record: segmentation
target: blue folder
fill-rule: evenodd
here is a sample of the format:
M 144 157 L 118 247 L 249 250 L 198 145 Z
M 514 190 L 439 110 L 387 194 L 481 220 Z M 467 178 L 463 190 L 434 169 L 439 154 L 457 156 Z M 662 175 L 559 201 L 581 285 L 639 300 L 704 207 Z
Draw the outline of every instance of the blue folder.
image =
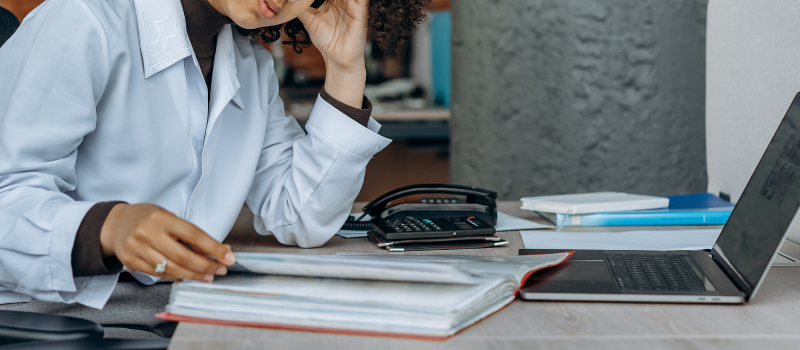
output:
M 668 209 L 597 213 L 591 214 L 572 215 L 563 226 L 640 226 L 663 225 L 721 225 L 725 224 L 735 205 L 709 193 L 692 194 L 666 197 L 670 199 Z M 557 213 L 557 222 L 561 223 L 567 215 Z

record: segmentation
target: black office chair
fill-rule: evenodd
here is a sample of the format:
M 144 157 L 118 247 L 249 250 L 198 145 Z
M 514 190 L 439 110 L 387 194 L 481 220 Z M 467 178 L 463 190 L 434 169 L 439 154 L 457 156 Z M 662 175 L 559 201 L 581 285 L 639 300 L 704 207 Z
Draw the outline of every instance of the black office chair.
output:
M 16 311 L 0 311 L 0 350 L 27 349 L 67 350 L 78 349 L 109 349 L 132 350 L 158 350 L 167 349 L 170 339 L 103 339 L 103 327 L 97 323 L 87 320 L 71 317 Z
M 9 11 L 4 8 L 0 7 L 0 47 L 10 38 L 19 26 L 20 24 L 16 17 Z

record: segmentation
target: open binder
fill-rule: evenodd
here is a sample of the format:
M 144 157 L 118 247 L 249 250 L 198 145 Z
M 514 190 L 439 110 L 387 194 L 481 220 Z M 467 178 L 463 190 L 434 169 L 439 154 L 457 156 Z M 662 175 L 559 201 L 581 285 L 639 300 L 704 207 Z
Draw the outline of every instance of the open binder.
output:
M 571 256 L 572 252 L 550 254 L 502 257 L 483 257 L 448 255 L 426 256 L 347 255 L 343 256 L 307 256 L 264 254 L 237 254 L 238 272 L 219 278 L 212 283 L 192 282 L 175 282 L 166 312 L 155 316 L 167 320 L 185 322 L 357 335 L 442 341 L 498 311 L 513 301 L 518 291 L 528 277 L 535 271 L 560 264 Z

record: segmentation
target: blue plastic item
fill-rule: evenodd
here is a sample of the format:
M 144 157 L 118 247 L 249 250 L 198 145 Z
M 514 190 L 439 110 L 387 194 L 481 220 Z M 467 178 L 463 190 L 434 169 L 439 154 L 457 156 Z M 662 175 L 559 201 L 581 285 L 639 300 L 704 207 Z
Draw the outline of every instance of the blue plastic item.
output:
M 735 205 L 709 193 L 693 194 L 667 197 L 670 201 L 668 209 L 597 213 L 593 214 L 571 215 L 569 220 L 565 222 L 563 226 L 646 226 L 669 225 L 725 225 Z M 557 221 L 559 225 L 565 218 L 566 214 L 557 214 Z
M 431 51 L 431 70 L 434 99 L 434 103 L 449 108 L 451 103 L 451 15 L 450 11 L 434 11 L 431 16 L 430 27 Z

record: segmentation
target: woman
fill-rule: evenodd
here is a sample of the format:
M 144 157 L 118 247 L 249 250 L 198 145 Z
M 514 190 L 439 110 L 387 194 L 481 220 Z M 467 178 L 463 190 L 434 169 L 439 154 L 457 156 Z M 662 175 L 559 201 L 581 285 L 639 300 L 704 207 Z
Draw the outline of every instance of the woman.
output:
M 161 278 L 211 281 L 235 261 L 230 247 L 219 243 L 226 237 L 243 203 L 255 213 L 255 227 L 260 234 L 272 233 L 284 244 L 312 247 L 324 244 L 342 225 L 361 186 L 367 161 L 390 142 L 377 134 L 379 125 L 369 117 L 371 106 L 363 94 L 366 75 L 363 55 L 369 27 L 378 44 L 405 40 L 424 15 L 425 0 L 129 0 L 60 0 L 46 2 L 28 15 L 17 32 L 0 50 L 0 191 L 0 303 L 39 302 L 20 308 L 53 311 L 51 303 L 78 303 L 100 310 L 110 298 L 123 265 L 139 281 L 149 285 Z M 293 118 L 285 115 L 270 54 L 253 37 L 274 42 L 283 23 L 295 51 L 311 41 L 324 55 L 327 79 L 304 131 Z M 147 293 L 129 286 L 114 293 Z

